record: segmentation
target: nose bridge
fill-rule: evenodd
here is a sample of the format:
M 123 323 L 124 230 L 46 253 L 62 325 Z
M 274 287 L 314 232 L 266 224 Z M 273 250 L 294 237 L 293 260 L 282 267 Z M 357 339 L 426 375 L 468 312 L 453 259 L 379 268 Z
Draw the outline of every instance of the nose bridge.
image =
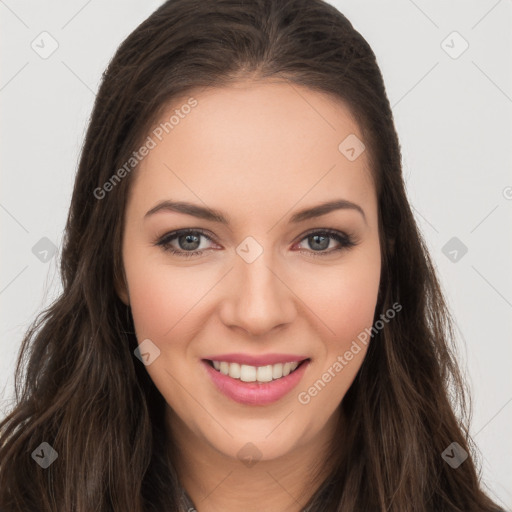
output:
M 253 240 L 247 240 L 238 245 L 235 266 L 229 286 L 228 299 L 230 303 L 229 313 L 223 320 L 229 325 L 236 325 L 253 334 L 262 334 L 277 326 L 290 322 L 294 315 L 293 295 L 285 284 L 286 278 L 282 271 L 282 267 L 271 249 L 263 250 L 260 244 L 256 245 Z

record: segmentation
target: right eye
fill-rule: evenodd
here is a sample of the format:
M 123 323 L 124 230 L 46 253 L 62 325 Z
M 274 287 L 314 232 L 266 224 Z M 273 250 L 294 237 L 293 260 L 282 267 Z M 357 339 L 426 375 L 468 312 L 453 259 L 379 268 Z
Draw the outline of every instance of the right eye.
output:
M 201 249 L 197 248 L 201 246 L 201 237 L 203 237 L 210 241 L 213 241 L 211 237 L 207 235 L 204 231 L 195 229 L 182 229 L 176 231 L 170 232 L 166 234 L 157 241 L 155 245 L 162 247 L 162 249 L 180 257 L 188 257 L 200 255 L 204 252 L 205 248 Z M 173 246 L 172 241 L 177 240 L 178 247 Z

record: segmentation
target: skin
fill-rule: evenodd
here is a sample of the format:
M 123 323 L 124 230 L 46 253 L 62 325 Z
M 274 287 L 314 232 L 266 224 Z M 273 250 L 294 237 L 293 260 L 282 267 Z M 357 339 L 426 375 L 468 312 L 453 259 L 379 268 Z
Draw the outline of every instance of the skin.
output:
M 119 297 L 131 307 L 139 343 L 148 338 L 160 349 L 160 354 L 146 369 L 167 403 L 168 430 L 182 455 L 176 461 L 179 478 L 200 512 L 225 511 L 300 511 L 316 488 L 311 488 L 311 467 L 317 463 L 325 476 L 329 470 L 329 444 L 334 438 L 340 403 L 356 375 L 367 351 L 365 346 L 308 404 L 299 403 L 298 394 L 313 385 L 349 348 L 360 332 L 372 326 L 379 286 L 381 262 L 376 191 L 368 166 L 366 150 L 355 161 L 349 161 L 337 148 L 350 133 L 364 139 L 348 108 L 339 99 L 282 81 L 249 81 L 222 88 L 199 89 L 169 106 L 162 123 L 192 95 L 199 104 L 172 129 L 142 161 L 133 178 L 125 217 L 123 256 L 126 284 L 118 288 Z M 312 359 L 299 385 L 279 401 L 263 406 L 238 404 L 217 390 L 202 367 L 201 358 L 229 352 L 304 354 Z M 229 226 L 164 209 L 145 218 L 145 214 L 160 201 L 173 199 L 220 210 L 230 221 Z M 334 199 L 346 199 L 362 207 L 366 218 L 354 209 L 340 209 L 295 225 L 288 222 L 294 212 Z M 175 255 L 154 244 L 166 234 L 181 228 L 204 229 L 213 241 L 203 237 L 192 247 L 190 240 L 176 238 L 169 244 L 178 250 L 204 253 L 188 258 Z M 352 234 L 358 245 L 326 254 L 341 245 L 331 237 L 319 249 L 307 231 L 326 228 Z M 250 235 L 263 247 L 263 253 L 249 264 L 235 250 Z M 261 458 L 249 468 L 236 453 L 249 442 L 258 448 Z

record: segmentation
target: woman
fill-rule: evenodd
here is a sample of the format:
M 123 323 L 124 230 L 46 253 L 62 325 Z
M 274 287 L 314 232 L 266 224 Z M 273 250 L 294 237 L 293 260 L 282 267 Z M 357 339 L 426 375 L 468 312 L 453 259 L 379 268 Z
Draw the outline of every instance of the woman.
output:
M 166 2 L 124 41 L 104 74 L 84 144 L 71 204 L 62 258 L 63 295 L 29 329 L 22 347 L 16 375 L 21 387 L 16 407 L 0 425 L 0 510 L 5 511 L 231 511 L 237 510 L 300 511 L 498 511 L 480 487 L 466 425 L 453 411 L 465 411 L 464 388 L 449 346 L 454 332 L 433 266 L 408 204 L 401 172 L 400 148 L 380 71 L 368 43 L 335 8 L 319 0 L 257 0 L 249 2 L 173 0 Z

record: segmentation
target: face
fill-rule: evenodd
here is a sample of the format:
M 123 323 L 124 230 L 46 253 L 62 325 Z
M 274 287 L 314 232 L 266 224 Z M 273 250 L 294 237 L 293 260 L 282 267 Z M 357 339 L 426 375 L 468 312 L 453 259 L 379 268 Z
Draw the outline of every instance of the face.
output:
M 168 404 L 168 417 L 198 441 L 229 457 L 240 457 L 239 450 L 251 442 L 264 460 L 283 456 L 324 436 L 363 361 L 367 347 L 359 343 L 359 351 L 354 350 L 354 339 L 372 325 L 379 286 L 381 261 L 378 228 L 377 200 L 365 149 L 360 152 L 361 131 L 342 102 L 300 86 L 268 81 L 239 83 L 225 88 L 198 90 L 173 104 L 157 124 L 164 123 L 179 109 L 171 129 L 151 132 L 152 147 L 133 177 L 125 218 L 123 256 L 126 285 L 118 290 L 121 299 L 131 307 L 137 337 L 147 355 L 147 371 Z M 279 362 L 304 361 L 292 373 L 279 379 Z M 297 214 L 329 202 L 338 202 L 338 208 L 316 211 L 317 215 Z M 181 108 L 191 96 L 198 102 L 193 108 Z M 224 361 L 219 372 L 207 360 Z M 170 202 L 191 204 L 187 207 L 172 206 Z

